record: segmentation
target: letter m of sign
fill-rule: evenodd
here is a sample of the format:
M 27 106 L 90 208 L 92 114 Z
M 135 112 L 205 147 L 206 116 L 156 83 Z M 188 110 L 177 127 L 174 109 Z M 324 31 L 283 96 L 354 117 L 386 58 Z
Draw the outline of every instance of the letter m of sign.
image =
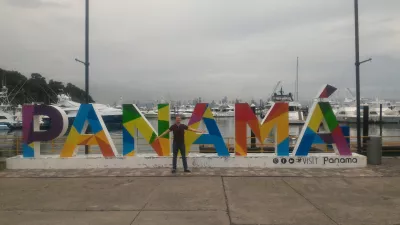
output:
M 265 117 L 260 124 L 259 120 L 247 103 L 239 103 L 235 105 L 235 151 L 237 156 L 247 156 L 247 145 L 248 141 L 247 134 L 247 124 L 249 126 L 259 142 L 263 143 L 265 139 L 269 136 L 275 126 L 275 153 L 279 156 L 289 156 L 289 137 L 288 139 L 289 132 L 288 109 L 288 103 L 284 102 L 275 102 Z

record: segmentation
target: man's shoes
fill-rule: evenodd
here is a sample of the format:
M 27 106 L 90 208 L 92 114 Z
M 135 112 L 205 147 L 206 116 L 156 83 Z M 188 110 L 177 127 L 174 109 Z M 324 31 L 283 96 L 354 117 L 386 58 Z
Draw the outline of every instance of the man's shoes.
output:
M 172 168 L 171 173 L 175 174 L 176 173 L 176 169 L 173 169 Z
M 184 172 L 189 173 L 191 173 L 191 171 L 187 169 L 185 169 Z

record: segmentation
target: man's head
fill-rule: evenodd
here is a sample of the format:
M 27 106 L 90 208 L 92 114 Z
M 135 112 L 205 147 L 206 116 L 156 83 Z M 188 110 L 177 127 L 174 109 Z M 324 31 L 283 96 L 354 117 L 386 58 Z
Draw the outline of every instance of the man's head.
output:
M 180 124 L 181 120 L 181 117 L 178 115 L 177 114 L 175 122 L 178 124 Z

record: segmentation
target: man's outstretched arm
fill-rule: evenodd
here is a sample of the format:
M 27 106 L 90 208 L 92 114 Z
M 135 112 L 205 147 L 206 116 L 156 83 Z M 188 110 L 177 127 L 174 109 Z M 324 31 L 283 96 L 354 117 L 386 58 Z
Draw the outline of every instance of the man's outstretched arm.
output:
M 157 137 L 157 139 L 162 137 L 168 133 L 172 131 L 169 129 L 167 130 Z
M 202 130 L 194 129 L 189 127 L 188 126 L 188 130 L 193 131 L 191 132 L 203 133 L 206 131 Z

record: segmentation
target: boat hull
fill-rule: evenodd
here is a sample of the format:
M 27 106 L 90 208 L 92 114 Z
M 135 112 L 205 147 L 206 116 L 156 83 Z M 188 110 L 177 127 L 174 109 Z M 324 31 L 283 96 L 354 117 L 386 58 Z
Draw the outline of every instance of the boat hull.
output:
M 105 124 L 122 124 L 122 115 L 103 115 L 102 118 Z M 74 120 L 75 120 L 75 117 L 69 117 L 68 120 L 69 120 L 69 124 L 72 125 Z
M 105 124 L 122 124 L 122 115 L 103 115 L 102 118 Z M 75 119 L 75 117 L 68 117 L 69 125 L 72 125 Z M 43 118 L 44 125 L 49 125 L 50 123 L 50 122 L 49 118 Z
M 12 129 L 8 126 L 4 124 L 0 124 L 0 130 L 9 130 Z
M 383 116 L 382 119 L 382 123 L 395 124 L 399 124 L 400 122 L 400 116 Z M 355 116 L 349 116 L 345 117 L 337 116 L 336 115 L 338 122 L 347 123 L 356 123 L 357 121 L 357 117 Z M 369 123 L 380 123 L 380 118 L 378 117 L 369 117 L 368 122 Z M 364 123 L 363 116 L 361 116 L 361 123 Z
M 158 114 L 145 114 L 144 116 L 147 118 L 152 118 L 150 119 L 158 118 Z
M 302 125 L 306 122 L 304 120 L 289 120 L 289 125 Z

